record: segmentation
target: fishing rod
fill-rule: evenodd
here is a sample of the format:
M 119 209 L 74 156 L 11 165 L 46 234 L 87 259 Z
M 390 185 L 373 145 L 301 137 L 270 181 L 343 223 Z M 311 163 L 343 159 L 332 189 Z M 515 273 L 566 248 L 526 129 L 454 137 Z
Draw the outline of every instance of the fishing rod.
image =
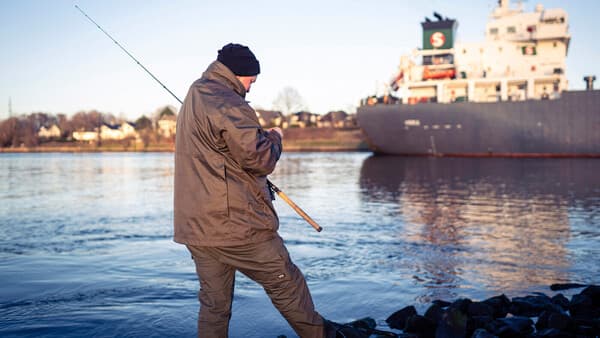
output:
M 101 31 L 132 59 L 148 74 L 156 81 L 183 106 L 183 102 L 157 78 L 142 64 L 131 54 L 116 40 L 88 15 L 77 5 L 73 6 Z M 312 218 L 297 205 L 282 191 L 267 178 L 267 183 L 270 189 L 276 193 L 281 198 L 300 216 L 306 221 L 318 232 L 322 231 L 322 227 L 315 222 Z

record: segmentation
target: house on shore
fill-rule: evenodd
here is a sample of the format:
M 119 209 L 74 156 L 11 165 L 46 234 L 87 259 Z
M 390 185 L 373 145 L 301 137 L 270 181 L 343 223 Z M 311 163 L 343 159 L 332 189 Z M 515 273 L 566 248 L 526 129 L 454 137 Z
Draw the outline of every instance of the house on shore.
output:
M 109 123 L 103 123 L 99 130 L 89 131 L 82 130 L 73 132 L 72 136 L 75 141 L 94 142 L 100 140 L 112 140 L 117 141 L 127 139 L 132 139 L 139 140 L 139 135 L 135 128 L 135 124 L 131 122 L 124 122 L 119 125 L 107 124 Z
M 159 112 L 158 119 L 156 123 L 157 128 L 156 128 L 158 135 L 163 137 L 168 138 L 174 137 L 176 133 L 176 129 L 177 117 L 174 110 L 171 106 L 166 106 Z
M 283 115 L 280 111 L 265 110 L 258 109 L 256 112 L 261 127 L 265 128 L 282 127 L 285 119 Z
M 348 114 L 344 111 L 331 111 L 326 114 L 320 117 L 317 123 L 317 127 L 321 127 L 322 128 L 326 127 L 333 128 L 350 128 L 357 127 L 357 123 L 355 115 Z
M 53 138 L 57 139 L 61 137 L 62 133 L 59 127 L 55 124 L 54 124 L 49 127 L 43 126 L 42 126 L 37 133 L 39 138 L 46 139 L 53 139 Z
M 312 127 L 317 125 L 319 115 L 305 111 L 301 111 L 296 113 L 291 114 L 288 118 L 283 124 L 283 128 L 299 128 Z
M 87 142 L 89 143 L 98 141 L 98 131 L 90 131 L 80 130 L 78 131 L 74 131 L 72 134 L 72 138 L 77 141 L 83 142 Z
M 103 140 L 121 140 L 129 138 L 137 139 L 139 137 L 137 132 L 135 129 L 135 124 L 130 122 L 124 122 L 119 125 L 113 125 L 105 123 L 101 126 L 100 131 L 100 138 Z

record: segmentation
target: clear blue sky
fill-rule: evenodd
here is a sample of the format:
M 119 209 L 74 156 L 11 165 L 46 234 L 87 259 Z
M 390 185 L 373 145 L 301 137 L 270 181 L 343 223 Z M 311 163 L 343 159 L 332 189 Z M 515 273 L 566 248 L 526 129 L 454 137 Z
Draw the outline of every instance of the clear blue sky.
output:
M 73 7 L 76 3 L 81 7 L 182 99 L 190 85 L 216 57 L 217 50 L 229 41 L 249 45 L 260 60 L 262 72 L 247 98 L 255 108 L 270 109 L 278 93 L 286 86 L 296 88 L 312 112 L 321 113 L 336 109 L 352 110 L 363 97 L 371 94 L 396 71 L 400 56 L 421 45 L 421 21 L 434 11 L 459 20 L 458 41 L 482 42 L 488 14 L 496 5 L 496 0 L 414 1 L 401 0 L 361 1 L 344 0 L 324 1 L 235 1 L 130 0 L 124 1 L 0 0 L 0 119 L 8 118 L 8 102 L 11 97 L 13 114 L 23 114 L 38 111 L 72 114 L 78 111 L 94 109 L 134 119 L 144 114 L 151 114 L 159 107 L 170 104 L 179 108 L 179 104 Z M 600 0 L 561 1 L 541 0 L 545 8 L 561 7 L 568 11 L 572 36 L 567 65 L 567 72 L 571 89 L 583 89 L 583 75 L 594 74 L 600 79 L 600 62 L 599 26 Z M 527 1 L 524 8 L 531 11 L 537 2 Z

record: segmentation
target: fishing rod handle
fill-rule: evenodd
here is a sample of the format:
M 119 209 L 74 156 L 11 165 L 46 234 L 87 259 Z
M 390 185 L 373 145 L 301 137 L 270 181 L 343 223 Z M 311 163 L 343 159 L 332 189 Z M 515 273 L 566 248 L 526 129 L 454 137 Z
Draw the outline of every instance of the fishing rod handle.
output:
M 321 232 L 323 228 L 298 206 L 282 191 L 269 180 L 267 180 L 269 187 L 293 209 L 299 215 L 313 227 L 317 232 Z

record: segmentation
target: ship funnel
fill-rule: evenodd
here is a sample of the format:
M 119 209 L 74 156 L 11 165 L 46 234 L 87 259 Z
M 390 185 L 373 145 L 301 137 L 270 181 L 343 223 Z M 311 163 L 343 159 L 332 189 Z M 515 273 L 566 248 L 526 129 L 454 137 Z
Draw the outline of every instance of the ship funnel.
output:
M 456 20 L 443 17 L 440 13 L 434 12 L 433 14 L 437 21 L 430 20 L 429 18 L 425 18 L 425 21 L 421 23 L 423 30 L 423 50 L 440 49 L 449 49 L 454 47 L 454 38 L 458 24 Z
M 583 78 L 586 84 L 586 90 L 590 91 L 593 90 L 594 82 L 596 79 L 596 77 L 594 76 L 586 76 Z

